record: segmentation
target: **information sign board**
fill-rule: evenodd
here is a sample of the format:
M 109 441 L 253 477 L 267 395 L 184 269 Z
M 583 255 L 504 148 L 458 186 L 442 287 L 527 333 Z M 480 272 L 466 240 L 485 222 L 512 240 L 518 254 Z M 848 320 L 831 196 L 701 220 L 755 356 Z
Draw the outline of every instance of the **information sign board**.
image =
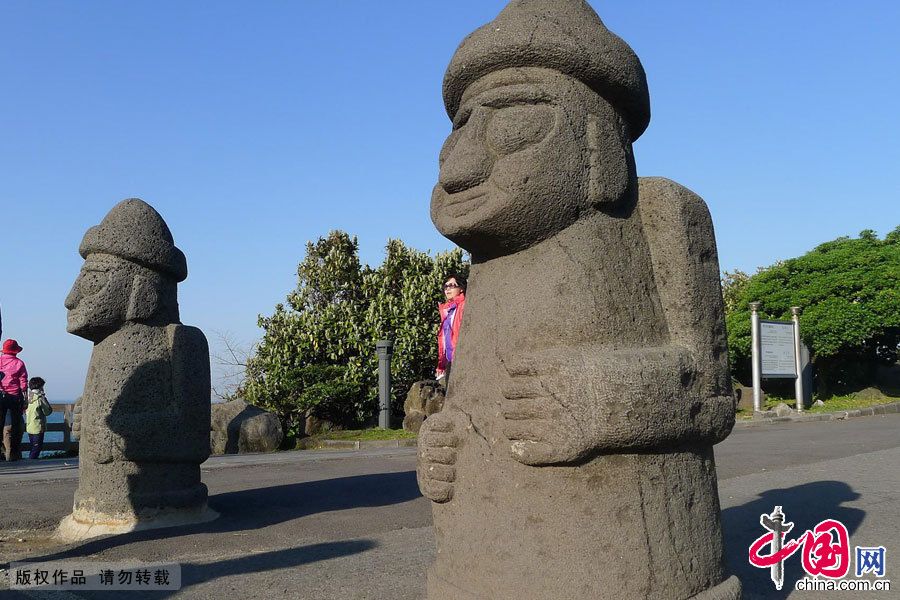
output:
M 771 378 L 797 378 L 794 350 L 794 343 L 793 322 L 785 322 L 760 320 L 761 370 L 762 377 Z

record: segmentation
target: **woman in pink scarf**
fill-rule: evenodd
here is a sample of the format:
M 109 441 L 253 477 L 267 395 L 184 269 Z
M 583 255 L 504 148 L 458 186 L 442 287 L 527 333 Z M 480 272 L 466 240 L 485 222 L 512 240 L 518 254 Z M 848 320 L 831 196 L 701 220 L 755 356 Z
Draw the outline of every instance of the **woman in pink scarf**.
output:
M 450 371 L 458 338 L 465 303 L 466 279 L 460 275 L 454 274 L 447 278 L 443 286 L 443 290 L 447 301 L 439 305 L 441 321 L 438 333 L 438 363 L 435 377 L 443 383 L 445 389 L 448 384 Z

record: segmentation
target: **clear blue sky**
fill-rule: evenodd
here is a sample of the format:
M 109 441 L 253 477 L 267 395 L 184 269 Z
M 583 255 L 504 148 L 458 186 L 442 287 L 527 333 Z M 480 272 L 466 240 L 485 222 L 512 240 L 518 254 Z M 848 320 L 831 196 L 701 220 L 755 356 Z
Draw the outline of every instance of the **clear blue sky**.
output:
M 4 0 L 0 5 L 0 205 L 4 259 L 0 297 L 5 337 L 17 337 L 32 374 L 47 378 L 50 397 L 67 400 L 79 395 L 92 345 L 66 333 L 63 300 L 82 262 L 76 251 L 83 233 L 124 197 L 142 197 L 161 212 L 188 258 L 190 276 L 180 288 L 182 320 L 205 330 L 215 350 L 217 331 L 228 332 L 245 346 L 258 339 L 257 314 L 270 312 L 293 286 L 306 241 L 338 228 L 359 236 L 363 261 L 379 263 L 389 236 L 433 252 L 451 247 L 429 223 L 428 203 L 437 172 L 437 154 L 449 127 L 440 96 L 442 74 L 457 44 L 469 31 L 493 18 L 505 3 L 499 0 L 281 1 L 152 2 Z M 716 226 L 722 268 L 748 270 L 801 254 L 819 242 L 873 228 L 881 235 L 900 224 L 898 120 L 900 3 L 890 1 L 694 2 L 608 0 L 592 2 L 608 26 L 635 48 L 648 74 L 654 119 L 636 147 L 639 174 L 669 176 L 699 193 L 709 204 Z

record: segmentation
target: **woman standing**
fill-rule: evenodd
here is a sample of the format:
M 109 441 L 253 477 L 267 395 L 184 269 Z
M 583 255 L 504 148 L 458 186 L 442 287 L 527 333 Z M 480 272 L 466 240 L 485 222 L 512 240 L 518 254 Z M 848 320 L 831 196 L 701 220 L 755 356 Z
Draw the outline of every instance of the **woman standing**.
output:
M 462 318 L 465 305 L 466 278 L 454 273 L 447 278 L 443 286 L 446 302 L 439 305 L 441 322 L 438 333 L 438 363 L 436 371 L 436 377 L 446 389 L 448 384 L 450 371 L 458 338 Z
M 7 339 L 3 344 L 0 356 L 0 372 L 4 372 L 4 376 L 0 383 L 0 389 L 3 393 L 0 402 L 0 423 L 4 424 L 3 435 L 4 456 L 7 461 L 19 460 L 19 447 L 23 433 L 20 427 L 21 417 L 24 411 L 28 385 L 28 378 L 26 366 L 17 356 L 22 350 L 15 339 Z M 9 427 L 5 426 L 9 420 Z

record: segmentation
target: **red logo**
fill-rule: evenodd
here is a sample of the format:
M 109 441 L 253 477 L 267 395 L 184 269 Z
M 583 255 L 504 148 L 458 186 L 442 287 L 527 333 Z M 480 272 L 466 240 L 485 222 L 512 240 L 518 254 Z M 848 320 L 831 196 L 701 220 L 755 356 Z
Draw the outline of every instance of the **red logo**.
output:
M 834 579 L 845 577 L 850 569 L 850 551 L 848 530 L 842 522 L 832 519 L 826 519 L 794 540 L 786 540 L 785 536 L 793 527 L 793 523 L 786 523 L 780 506 L 776 506 L 771 515 L 761 514 L 760 524 L 769 531 L 754 541 L 749 550 L 749 563 L 755 567 L 772 569 L 772 579 L 778 590 L 782 588 L 784 575 L 783 562 L 801 549 L 803 569 L 811 576 L 821 576 Z M 770 551 L 766 554 L 761 553 L 767 546 Z

